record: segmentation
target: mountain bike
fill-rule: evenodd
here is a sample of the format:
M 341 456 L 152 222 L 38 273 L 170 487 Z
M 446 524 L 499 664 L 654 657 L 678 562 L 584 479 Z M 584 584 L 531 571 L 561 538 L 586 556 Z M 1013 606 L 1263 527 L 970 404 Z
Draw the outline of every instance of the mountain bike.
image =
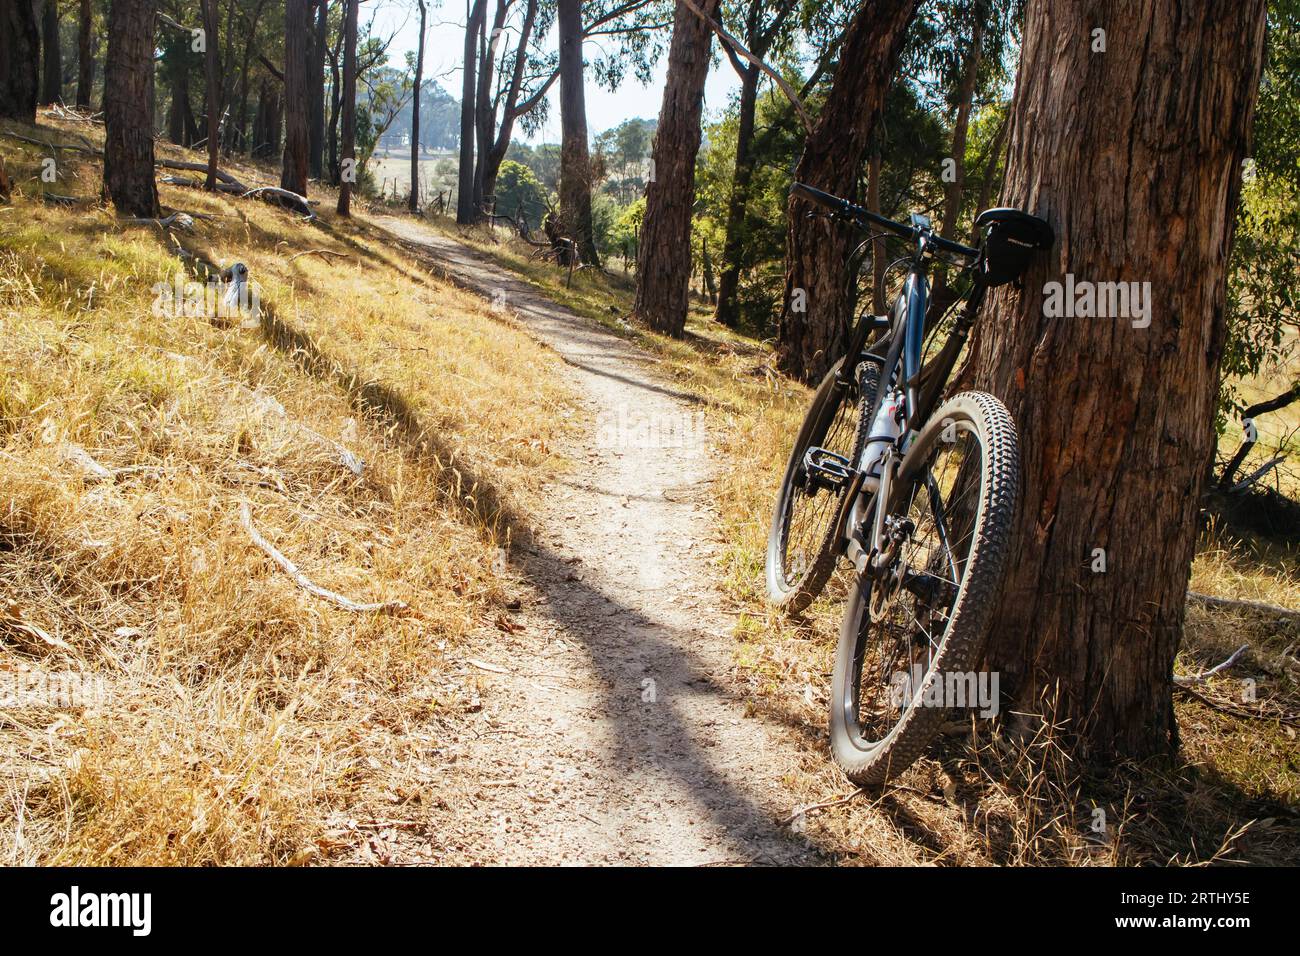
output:
M 879 784 L 902 772 L 922 753 L 947 717 L 958 675 L 964 683 L 982 657 L 988 626 L 1002 580 L 1019 487 L 1016 426 L 1002 402 L 985 392 L 966 391 L 944 399 L 944 392 L 988 289 L 1020 279 L 1035 251 L 1051 248 L 1055 236 L 1047 222 L 1016 209 L 987 209 L 976 218 L 977 248 L 940 237 L 922 215 L 901 224 L 805 184 L 795 183 L 791 194 L 819 206 L 823 214 L 868 234 L 849 261 L 890 238 L 908 242 L 905 280 L 888 317 L 863 314 L 849 331 L 846 352 L 821 381 L 788 460 L 769 535 L 766 569 L 770 601 L 796 614 L 821 593 L 839 562 L 847 560 L 851 577 L 832 677 L 830 724 L 833 757 L 855 784 Z M 971 278 L 964 308 L 930 328 L 930 274 L 936 262 L 945 262 Z

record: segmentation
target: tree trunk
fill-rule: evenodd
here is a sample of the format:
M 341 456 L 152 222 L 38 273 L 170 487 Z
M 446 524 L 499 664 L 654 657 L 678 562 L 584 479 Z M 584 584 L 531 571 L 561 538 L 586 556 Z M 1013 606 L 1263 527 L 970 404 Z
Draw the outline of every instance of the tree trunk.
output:
M 410 195 L 408 203 L 408 210 L 415 215 L 419 210 L 420 191 L 419 158 L 420 118 L 420 97 L 423 72 L 427 10 L 424 0 L 417 0 L 420 13 L 420 33 L 418 42 L 412 101 L 410 181 Z
M 94 65 L 92 39 L 93 15 L 91 0 L 80 0 L 78 38 L 78 79 L 76 99 L 76 107 L 81 110 L 90 110 L 94 73 Z
M 235 127 L 235 135 L 232 139 L 232 147 L 251 154 L 256 147 L 257 141 L 256 129 L 248 139 L 248 108 L 250 88 L 250 66 L 256 32 L 265 0 L 258 0 L 251 22 L 242 60 L 239 88 L 239 103 Z
M 315 29 L 311 38 L 308 75 L 309 97 L 309 167 L 311 177 L 321 181 L 324 177 L 325 106 L 324 97 L 325 52 L 328 41 L 328 0 L 316 0 Z M 421 51 L 423 48 L 423 36 L 421 36 Z
M 1100 0 L 1083 9 L 1062 0 L 1030 0 L 1026 14 L 1022 60 L 1012 108 L 1007 182 L 1002 203 L 1044 215 L 1056 227 L 1056 246 L 1029 268 L 1022 292 L 1000 290 L 978 330 L 971 357 L 974 384 L 1004 399 L 1018 425 L 1024 482 L 1003 598 L 992 626 L 989 663 L 1010 695 L 1005 711 L 1060 720 L 1085 759 L 1138 758 L 1168 752 L 1178 745 L 1171 700 L 1173 662 L 1180 638 L 1225 335 L 1226 264 L 1264 49 L 1266 0 Z M 1051 282 L 1068 282 L 1147 282 L 1145 317 L 1091 316 L 1085 305 L 1057 318 Z M 1105 24 L 1106 52 L 1092 52 L 1096 24 Z
M 201 12 L 205 34 L 205 92 L 207 123 L 208 170 L 205 185 L 207 191 L 216 191 L 220 146 L 221 83 L 218 59 L 218 21 L 217 0 L 201 0 Z
M 873 242 L 872 257 L 872 314 L 879 316 L 887 314 L 887 307 L 884 284 L 887 250 L 885 239 L 878 239 Z M 880 192 L 882 169 L 882 155 L 878 140 L 868 158 L 868 179 L 866 209 L 878 215 L 882 215 Z
M 952 135 L 950 157 L 953 161 L 952 178 L 943 182 L 944 207 L 940 231 L 941 238 L 955 240 L 957 236 L 957 227 L 964 197 L 966 175 L 965 166 L 965 154 L 970 115 L 977 84 L 980 61 L 980 47 L 983 29 L 982 19 L 976 14 L 971 42 L 963 68 L 962 80 L 958 92 L 958 100 Z
M 560 209 L 565 232 L 576 242 L 581 261 L 590 264 L 599 264 L 594 238 L 588 136 L 585 104 L 582 14 L 581 0 L 558 0 L 557 15 L 559 34 L 559 66 L 561 129 Z
M 521 92 L 527 58 L 526 53 L 535 25 L 539 0 L 528 0 L 527 6 L 518 44 L 511 82 L 506 94 L 501 123 L 494 143 L 485 161 L 482 179 L 485 199 L 495 200 L 495 185 L 501 165 L 510 145 L 515 120 L 525 111 L 518 107 L 518 99 Z
M 745 258 L 747 207 L 754 166 L 755 120 L 758 85 L 762 73 L 755 63 L 745 61 L 743 68 L 739 59 L 733 57 L 732 61 L 741 78 L 741 89 L 738 107 L 738 130 L 723 247 L 722 270 L 716 295 L 710 298 L 716 304 L 714 319 L 724 325 L 734 327 L 740 319 L 737 297 L 738 285 Z M 745 43 L 755 58 L 764 59 L 777 39 L 795 5 L 788 0 L 776 5 L 773 19 L 765 24 L 763 20 L 764 9 L 761 0 L 750 0 L 746 21 Z
M 50 105 L 62 100 L 62 63 L 59 42 L 59 16 L 57 0 L 44 0 L 44 8 L 42 22 L 42 53 L 43 75 L 41 99 L 42 105 Z
M 847 199 L 853 197 L 864 152 L 886 97 L 906 31 L 917 6 L 917 0 L 881 0 L 863 6 L 846 31 L 829 95 L 795 169 L 795 179 Z M 850 315 L 851 296 L 844 263 L 855 237 L 850 229 L 821 218 L 807 218 L 808 204 L 793 200 L 789 203 L 785 292 L 777 336 L 779 368 L 806 381 L 817 381 L 840 356 Z
M 942 239 L 956 240 L 958 223 L 965 196 L 966 169 L 965 154 L 970 115 L 978 80 L 983 24 L 979 9 L 972 12 L 974 18 L 970 43 L 963 65 L 958 91 L 949 156 L 952 165 L 942 178 L 944 200 L 939 234 Z M 927 318 L 927 328 L 937 325 L 948 310 L 959 298 L 959 291 L 949 283 L 949 270 L 946 264 L 940 264 L 933 272 L 931 294 Z
M 340 30 L 333 49 L 329 51 L 331 75 L 330 102 L 330 114 L 327 132 L 328 149 L 329 153 L 328 160 L 332 184 L 339 185 L 338 126 L 340 117 L 342 96 L 341 87 L 340 50 L 346 30 Z
M 473 0 L 472 9 L 467 5 L 467 20 L 463 53 L 463 72 L 457 196 L 457 223 L 465 226 L 478 221 L 479 215 L 474 203 L 474 167 L 476 127 L 475 117 L 476 91 L 476 72 L 478 56 L 478 37 L 486 11 L 486 0 Z
M 478 69 L 475 109 L 476 160 L 474 170 L 474 202 L 476 210 L 481 212 L 489 211 L 486 204 L 485 185 L 486 166 L 493 143 L 493 132 L 495 125 L 495 111 L 492 96 L 492 85 L 495 69 L 497 50 L 503 31 L 510 0 L 497 0 L 491 31 L 487 32 L 486 21 L 481 25 L 479 42 L 480 58 Z
M 647 187 L 646 211 L 643 221 L 634 315 L 656 331 L 680 337 L 685 327 L 691 268 L 691 219 L 693 210 L 695 161 L 701 138 L 700 125 L 704 85 L 708 72 L 712 34 L 710 26 L 679 0 L 676 9 L 665 89 L 653 151 L 654 177 Z M 718 11 L 720 0 L 704 0 L 699 5 L 704 14 L 712 19 Z
M 345 0 L 346 6 L 342 74 L 342 129 L 340 163 L 341 171 L 337 213 L 343 216 L 350 216 L 350 197 L 360 172 L 355 165 L 356 145 L 356 95 L 358 8 L 360 0 Z
M 104 100 L 105 141 L 104 148 L 104 192 L 122 216 L 151 218 L 158 215 L 159 207 L 154 168 L 154 144 L 152 122 L 154 31 L 156 0 L 113 0 L 109 8 Z
M 0 0 L 0 117 L 31 123 L 35 122 L 38 93 L 38 72 L 40 37 L 34 8 L 30 0 Z
M 281 188 L 306 196 L 309 170 L 309 127 L 308 38 L 312 31 L 308 0 L 286 0 L 285 15 L 284 107 L 285 113 L 285 133 Z
M 990 198 L 994 190 L 994 182 L 1003 154 L 1006 144 L 1006 137 L 1010 124 L 1009 117 L 1005 117 L 999 127 L 989 151 L 989 157 L 986 163 L 976 204 L 976 215 L 989 207 Z M 971 239 L 973 243 L 978 243 L 978 238 L 973 228 Z
M 267 80 L 263 78 L 259 84 L 258 99 L 252 127 L 252 142 L 251 155 L 255 158 L 262 158 L 269 155 L 268 115 L 270 111 L 269 92 Z
M 751 149 L 754 133 L 758 83 L 761 71 L 752 63 L 747 65 L 743 75 L 739 101 L 739 120 L 732 185 L 728 205 L 721 271 L 718 282 L 717 305 L 714 316 L 715 320 L 729 327 L 735 327 L 740 318 L 737 292 L 742 263 L 748 193 L 753 171 Z

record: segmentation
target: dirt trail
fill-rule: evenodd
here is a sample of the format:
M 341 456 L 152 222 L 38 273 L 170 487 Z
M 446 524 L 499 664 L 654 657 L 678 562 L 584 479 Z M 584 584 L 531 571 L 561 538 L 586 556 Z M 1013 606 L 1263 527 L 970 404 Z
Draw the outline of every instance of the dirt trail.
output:
M 535 288 L 459 243 L 405 219 L 381 219 L 377 224 L 414 243 L 458 283 L 508 308 L 538 339 L 557 351 L 570 366 L 573 383 L 598 426 L 572 447 L 561 449 L 577 466 L 546 492 L 533 550 L 514 559 L 529 583 L 514 633 L 485 635 L 472 666 L 482 675 L 482 711 L 447 756 L 452 760 L 432 857 L 439 862 L 715 864 L 730 863 L 815 863 L 823 859 L 809 842 L 780 822 L 797 803 L 780 782 L 800 757 L 786 727 L 752 716 L 729 693 L 731 657 L 730 619 L 722 613 L 708 557 L 717 543 L 709 486 L 712 464 L 699 406 L 655 377 L 652 356 L 541 295 Z

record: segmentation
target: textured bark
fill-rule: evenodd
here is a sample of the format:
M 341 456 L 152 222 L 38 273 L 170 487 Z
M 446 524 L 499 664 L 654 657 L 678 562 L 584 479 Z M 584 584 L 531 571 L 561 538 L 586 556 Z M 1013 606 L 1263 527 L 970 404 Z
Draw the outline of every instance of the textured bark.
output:
M 708 73 L 712 35 L 710 26 L 679 0 L 676 9 L 664 96 L 652 155 L 654 177 L 647 187 L 646 210 L 642 228 L 634 316 L 658 332 L 681 337 L 685 326 L 691 269 L 691 219 L 693 210 L 695 161 L 701 139 L 701 117 L 704 83 Z M 715 17 L 720 0 L 704 0 L 699 5 L 705 16 Z
M 40 37 L 34 8 L 30 0 L 0 0 L 0 117 L 34 124 L 38 94 L 38 72 Z
M 474 201 L 474 147 L 476 132 L 475 115 L 478 37 L 486 10 L 486 0 L 473 0 L 472 4 L 467 0 L 467 17 L 463 53 L 462 89 L 456 219 L 459 224 L 466 225 L 477 222 L 479 217 Z
M 871 291 L 873 315 L 886 315 L 887 307 L 884 286 L 884 278 L 887 265 L 887 249 L 885 240 L 879 239 L 873 243 L 872 260 L 872 287 Z M 868 162 L 868 178 L 866 204 L 868 210 L 878 215 L 882 215 L 880 192 L 882 169 L 882 155 L 878 143 L 871 151 Z
M 1020 72 L 1012 107 L 1007 181 L 1001 204 L 1029 209 L 1053 222 L 1058 242 L 1026 274 L 1023 292 L 999 291 L 972 347 L 973 382 L 1004 399 L 1018 423 L 1023 467 L 1022 500 L 1005 589 L 991 632 L 990 664 L 1011 696 L 1006 712 L 1053 715 L 1091 760 L 1167 753 L 1178 744 L 1171 702 L 1173 660 L 1179 644 L 1225 334 L 1225 276 L 1240 177 L 1264 52 L 1265 0 L 1095 0 L 1089 3 L 1030 0 Z M 1150 282 L 1150 326 L 1136 329 L 1131 318 L 1047 318 L 1044 285 L 1068 274 L 1080 282 Z M 1091 29 L 1105 24 L 1107 52 L 1091 52 Z M 1097 548 L 1105 549 L 1106 573 L 1093 572 Z
M 308 0 L 287 0 L 285 10 L 284 99 L 285 134 L 282 167 L 281 188 L 306 196 L 309 171 L 309 127 L 308 39 L 312 30 Z
M 719 278 L 717 305 L 714 320 L 733 328 L 740 319 L 737 294 L 742 264 L 745 216 L 753 170 L 751 151 L 754 132 L 758 82 L 761 74 L 757 66 L 749 64 L 743 74 L 739 102 L 739 120 L 732 186 L 729 198 L 723 250 L 722 269 Z
M 908 26 L 915 12 L 918 0 L 879 0 L 863 5 L 846 32 L 830 92 L 797 166 L 794 179 L 846 198 L 853 197 L 866 146 L 883 106 Z M 778 330 L 778 364 L 782 370 L 808 381 L 817 381 L 840 356 L 852 301 L 844 265 L 855 235 L 848 227 L 832 224 L 823 218 L 807 219 L 808 204 L 793 199 L 789 206 L 785 295 Z
M 222 95 L 218 50 L 218 29 L 217 0 L 201 0 L 201 12 L 205 34 L 205 86 L 206 138 L 208 153 L 208 170 L 204 187 L 209 191 L 216 191 L 220 146 L 220 130 Z
M 80 0 L 78 32 L 78 79 L 76 99 L 76 108 L 83 110 L 90 110 L 94 75 L 93 40 L 93 14 L 91 0 Z
M 754 167 L 755 120 L 758 85 L 762 74 L 757 64 L 747 61 L 734 60 L 733 64 L 740 74 L 741 87 L 738 105 L 738 129 L 724 238 L 722 264 L 716 298 L 715 320 L 733 328 L 740 319 L 737 295 L 740 276 L 744 263 L 746 212 Z M 777 7 L 772 22 L 764 24 L 762 20 L 763 6 L 761 0 L 751 0 L 746 20 L 746 34 L 744 40 L 750 52 L 759 59 L 764 59 L 781 32 L 794 5 L 788 1 Z
M 328 25 L 327 20 L 328 0 L 318 0 L 315 4 L 315 27 L 310 43 L 308 80 L 309 92 L 309 167 L 311 177 L 320 180 L 324 175 L 325 113 L 324 86 L 325 53 L 328 40 Z M 423 24 L 423 2 L 421 2 L 421 15 Z M 423 49 L 423 29 L 421 43 L 421 54 Z
M 511 0 L 497 0 L 490 32 L 484 20 L 480 27 L 479 48 L 480 52 L 475 103 L 475 120 L 476 160 L 474 168 L 473 191 L 475 209 L 481 212 L 487 211 L 485 188 L 486 165 L 493 143 L 493 132 L 495 124 L 495 110 L 492 87 L 495 70 L 497 51 Z
M 338 130 L 342 97 L 340 59 L 345 30 L 340 30 L 337 34 L 334 47 L 328 51 L 330 62 L 331 77 L 330 114 L 327 131 L 328 155 L 328 162 L 332 184 L 337 185 L 339 181 Z M 342 0 L 345 4 L 348 0 Z
M 427 12 L 424 0 L 417 0 L 420 13 L 420 33 L 418 42 L 412 101 L 410 180 L 411 184 L 408 208 L 411 213 L 417 213 L 419 209 L 420 191 L 419 159 L 421 87 L 423 80 L 423 71 Z
M 234 128 L 234 135 L 231 139 L 231 148 L 251 153 L 257 146 L 256 119 L 253 133 L 248 135 L 248 112 L 250 88 L 250 67 L 257 27 L 266 0 L 258 0 L 247 34 L 241 66 L 239 88 L 239 103 Z
M 109 8 L 104 100 L 105 141 L 104 152 L 104 192 L 121 215 L 150 218 L 158 216 L 159 207 L 154 170 L 154 147 L 152 113 L 155 0 L 113 0 Z
M 564 230 L 577 244 L 580 259 L 585 263 L 598 264 L 599 260 L 595 245 L 592 212 L 592 190 L 584 84 L 582 9 L 581 0 L 558 0 L 557 19 L 559 34 L 559 70 L 561 127 L 560 209 Z
M 527 110 L 520 109 L 518 103 L 522 88 L 527 57 L 526 53 L 534 29 L 538 7 L 538 0 L 528 0 L 525 16 L 518 43 L 511 81 L 506 93 L 501 122 L 495 141 L 485 160 L 482 180 L 485 199 L 495 200 L 495 183 L 511 141 L 515 120 Z
M 347 160 L 355 160 L 356 146 L 356 91 L 358 12 L 359 0 L 345 0 L 346 8 L 344 23 L 344 49 L 343 53 L 341 102 L 342 124 L 340 162 L 341 167 Z M 358 171 L 354 166 L 351 175 L 341 175 L 337 212 L 344 216 L 350 216 L 350 199 Z
M 43 74 L 41 96 L 42 105 L 50 105 L 62 100 L 62 62 L 59 41 L 59 16 L 57 0 L 44 0 L 44 8 L 42 20 L 42 58 Z

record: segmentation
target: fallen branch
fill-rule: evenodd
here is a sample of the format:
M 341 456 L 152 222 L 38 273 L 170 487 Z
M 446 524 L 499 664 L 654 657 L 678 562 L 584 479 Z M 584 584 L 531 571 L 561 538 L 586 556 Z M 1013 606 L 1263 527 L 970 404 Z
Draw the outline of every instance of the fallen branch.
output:
M 54 153 L 60 150 L 74 151 L 97 156 L 102 155 L 102 151 L 88 145 L 58 143 L 41 140 L 9 131 L 0 131 L 0 135 L 4 135 L 21 142 L 47 149 Z
M 1243 644 L 1225 660 L 1216 666 L 1192 676 L 1174 676 L 1174 682 L 1182 686 L 1203 682 L 1213 675 L 1233 665 L 1249 648 L 1249 644 Z
M 319 255 L 325 258 L 329 261 L 328 257 L 333 256 L 339 258 L 346 259 L 351 258 L 349 254 L 341 253 L 325 249 L 312 249 L 296 253 L 286 260 L 291 262 L 302 256 L 315 255 Z
M 194 227 L 194 220 L 192 216 L 186 213 L 178 211 L 162 218 L 147 218 L 135 217 L 122 220 L 123 224 L 133 225 L 142 224 L 149 224 L 158 226 L 165 229 L 174 226 L 191 232 Z
M 161 168 L 207 173 L 208 165 L 204 163 L 156 158 L 155 165 Z M 233 176 L 223 170 L 217 169 L 215 173 L 217 180 L 238 188 L 242 193 L 247 193 L 250 189 Z
M 42 200 L 47 204 L 66 206 L 74 206 L 80 204 L 83 200 L 76 197 L 47 192 L 42 192 Z
M 691 0 L 683 0 L 686 7 L 706 24 L 720 39 L 729 52 L 745 60 L 770 77 L 789 101 L 799 116 L 806 132 L 811 133 L 814 127 L 814 123 L 801 98 L 781 75 L 764 61 L 750 52 L 740 41 L 725 30 L 719 23 L 708 16 Z
M 207 185 L 202 181 L 186 177 L 168 175 L 160 177 L 159 181 L 166 184 L 189 188 L 205 189 Z M 215 184 L 217 191 L 234 195 L 241 195 L 246 191 L 243 186 L 219 181 Z
M 846 804 L 863 795 L 865 791 L 861 789 L 857 789 L 845 796 L 837 799 L 813 804 L 795 809 L 788 817 L 781 821 L 783 825 L 789 825 L 799 818 L 820 810 L 832 808 Z
M 1284 454 L 1279 454 L 1270 460 L 1246 478 L 1228 488 L 1227 493 L 1238 493 L 1256 483 L 1265 476 L 1268 472 L 1282 463 L 1286 458 Z
M 265 539 L 252 524 L 251 511 L 248 503 L 244 502 L 241 506 L 241 523 L 254 544 L 264 552 L 303 589 L 316 596 L 351 612 L 368 612 L 391 613 L 407 610 L 408 606 L 405 602 L 395 601 L 372 603 L 358 603 L 344 596 L 317 585 L 298 569 L 296 565 Z
M 1232 610 L 1247 610 L 1292 620 L 1300 620 L 1300 611 L 1264 602 L 1251 600 L 1223 598 L 1189 591 L 1188 598 L 1190 602 L 1213 608 Z
M 250 189 L 243 193 L 241 198 L 257 197 L 272 201 L 277 201 L 278 205 L 297 210 L 313 220 L 317 217 L 312 209 L 307 198 L 301 195 L 279 187 L 264 186 Z
M 1212 709 L 1237 717 L 1261 720 L 1277 721 L 1285 725 L 1293 727 L 1300 727 L 1300 717 L 1282 713 L 1272 714 L 1253 710 L 1216 700 L 1205 695 L 1184 684 L 1175 684 L 1175 690 L 1191 697 Z

